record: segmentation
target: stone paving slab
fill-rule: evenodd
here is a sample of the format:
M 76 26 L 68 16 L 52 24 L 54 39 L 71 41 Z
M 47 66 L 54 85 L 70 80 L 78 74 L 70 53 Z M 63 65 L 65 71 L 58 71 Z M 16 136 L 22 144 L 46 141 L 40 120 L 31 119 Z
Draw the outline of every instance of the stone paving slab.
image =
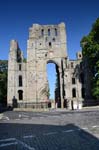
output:
M 52 150 L 98 150 L 99 148 L 99 111 L 86 112 L 80 113 L 82 112 L 75 113 L 71 112 L 65 113 L 67 112 L 59 112 L 54 111 L 56 112 L 44 112 L 40 113 L 26 112 L 4 112 L 3 117 L 0 121 L 0 150 Z
M 29 150 L 92 150 L 98 150 L 99 148 L 99 142 L 96 138 L 92 136 L 88 133 L 82 130 L 66 130 L 68 131 L 67 133 L 65 129 L 64 133 L 63 131 L 59 132 L 49 132 L 52 134 L 48 134 L 48 133 L 44 135 L 45 134 L 40 134 L 36 136 L 26 136 L 18 138 L 20 139 L 15 138 L 5 139 L 0 142 L 0 148 L 2 148 L 2 150 L 12 150 L 12 148 L 16 150 L 24 150 L 22 149 Z M 6 140 L 6 144 L 5 142 Z

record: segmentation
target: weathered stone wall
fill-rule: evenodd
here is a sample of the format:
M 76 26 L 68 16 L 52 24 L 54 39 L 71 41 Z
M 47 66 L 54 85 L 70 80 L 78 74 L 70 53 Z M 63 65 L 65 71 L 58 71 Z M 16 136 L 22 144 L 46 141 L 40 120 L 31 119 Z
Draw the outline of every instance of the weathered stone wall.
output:
M 66 58 L 67 55 L 66 40 L 65 26 L 64 23 L 62 23 L 58 25 L 43 25 L 33 24 L 33 25 L 29 30 L 29 40 L 26 42 L 28 43 L 27 50 L 27 89 L 28 93 L 27 94 L 28 100 L 33 101 L 43 101 L 47 99 L 46 94 L 42 93 L 42 92 L 45 88 L 47 84 L 47 79 L 46 66 L 49 61 L 52 61 L 58 65 L 61 70 L 61 60 L 62 58 Z
M 18 62 L 17 61 L 17 50 L 19 50 L 19 47 L 17 41 L 13 40 L 12 40 L 10 44 L 9 60 L 8 63 L 8 93 L 7 91 L 8 95 L 8 105 L 12 105 L 12 100 L 14 96 L 17 100 L 19 100 L 18 91 L 21 90 L 23 91 L 24 102 L 25 101 L 27 100 L 27 83 L 26 68 L 26 63 L 23 62 L 23 59 L 20 63 Z M 19 86 L 19 76 L 22 76 L 22 86 Z M 19 63 L 21 66 L 21 70 L 19 70 Z M 20 56 L 23 57 L 22 55 Z M 22 52 L 20 53 L 22 54 Z
M 13 40 L 11 41 L 10 48 L 8 66 L 8 105 L 12 105 L 12 100 L 15 95 L 16 100 L 17 98 L 18 103 L 35 103 L 44 102 L 48 99 L 46 94 L 48 86 L 47 73 L 46 69 L 47 63 L 51 62 L 57 65 L 59 76 L 59 83 L 60 83 L 58 91 L 60 96 L 61 104 L 61 108 L 65 107 L 64 106 L 64 101 L 65 99 L 67 103 L 67 107 L 71 109 L 73 107 L 75 108 L 73 109 L 81 108 L 82 100 L 83 102 L 82 93 L 82 88 L 86 88 L 87 85 L 88 89 L 86 91 L 90 92 L 90 84 L 87 82 L 82 83 L 80 77 L 81 73 L 84 73 L 85 79 L 83 80 L 88 80 L 88 67 L 84 70 L 81 66 L 82 60 L 82 52 L 78 52 L 77 55 L 77 60 L 70 60 L 68 59 L 67 48 L 66 31 L 65 24 L 61 23 L 57 25 L 45 25 L 33 24 L 29 29 L 29 38 L 27 41 L 27 60 L 25 63 L 23 60 L 23 54 L 18 45 L 17 41 Z M 19 86 L 19 76 L 23 77 L 22 78 L 22 84 L 23 85 Z M 19 93 L 21 91 L 22 96 L 20 99 Z M 21 70 L 20 68 L 21 65 Z M 73 91 L 74 88 L 74 93 Z M 87 95 L 90 93 L 86 94 Z

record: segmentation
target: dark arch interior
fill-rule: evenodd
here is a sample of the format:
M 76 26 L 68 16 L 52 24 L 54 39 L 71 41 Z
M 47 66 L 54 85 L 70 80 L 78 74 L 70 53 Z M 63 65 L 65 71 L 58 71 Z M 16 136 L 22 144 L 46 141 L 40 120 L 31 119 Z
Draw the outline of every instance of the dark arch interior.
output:
M 19 100 L 23 100 L 23 90 L 18 90 L 18 96 Z
M 74 87 L 72 90 L 72 97 L 75 98 L 76 96 L 76 89 Z

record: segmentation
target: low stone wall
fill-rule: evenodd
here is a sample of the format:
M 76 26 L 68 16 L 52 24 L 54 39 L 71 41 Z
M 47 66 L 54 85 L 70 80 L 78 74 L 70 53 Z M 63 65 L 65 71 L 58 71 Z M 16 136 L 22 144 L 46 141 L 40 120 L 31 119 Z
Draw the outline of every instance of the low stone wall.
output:
M 22 103 L 18 103 L 17 108 L 24 108 L 37 109 L 44 109 L 48 108 L 48 103 L 46 102 L 41 102 L 37 103 L 33 102 L 29 103 L 24 102 L 26 103 L 23 102 Z

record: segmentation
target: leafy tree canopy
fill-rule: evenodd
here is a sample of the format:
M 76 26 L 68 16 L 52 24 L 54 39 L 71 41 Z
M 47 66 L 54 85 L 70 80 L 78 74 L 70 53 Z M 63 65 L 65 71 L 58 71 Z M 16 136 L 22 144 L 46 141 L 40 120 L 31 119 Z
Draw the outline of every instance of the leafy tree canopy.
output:
M 0 103 L 5 104 L 6 103 L 7 95 L 7 75 L 8 65 L 8 61 L 6 60 L 0 60 Z
M 92 87 L 92 95 L 96 98 L 98 99 L 99 97 L 99 18 L 97 18 L 97 19 L 93 25 L 91 30 L 89 34 L 88 35 L 83 37 L 81 41 L 81 45 L 83 54 L 83 56 L 88 62 L 89 67 L 92 77 L 91 75 Z

